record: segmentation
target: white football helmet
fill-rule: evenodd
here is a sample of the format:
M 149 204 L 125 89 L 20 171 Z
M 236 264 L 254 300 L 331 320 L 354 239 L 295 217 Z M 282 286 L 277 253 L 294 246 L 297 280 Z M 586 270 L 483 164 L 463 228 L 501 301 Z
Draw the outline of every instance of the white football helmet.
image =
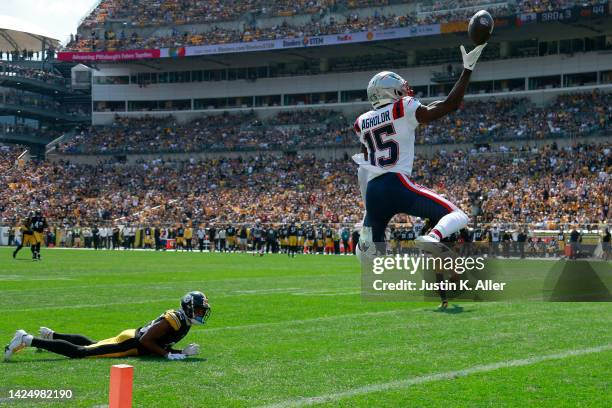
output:
M 377 109 L 384 105 L 389 104 L 406 96 L 413 96 L 414 92 L 409 86 L 407 81 L 397 74 L 389 71 L 384 71 L 374 75 L 370 81 L 367 88 L 367 92 L 368 98 L 374 109 Z

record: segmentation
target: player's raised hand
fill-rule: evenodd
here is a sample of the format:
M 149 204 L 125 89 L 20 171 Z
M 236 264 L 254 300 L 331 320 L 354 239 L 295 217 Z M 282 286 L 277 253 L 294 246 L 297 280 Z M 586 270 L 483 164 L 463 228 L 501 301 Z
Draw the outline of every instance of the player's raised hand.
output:
M 472 71 L 474 68 L 483 50 L 487 43 L 485 43 L 475 47 L 473 50 L 468 53 L 466 53 L 465 47 L 461 44 L 460 48 L 462 55 L 464 68 Z
M 182 354 L 187 355 L 185 356 L 190 356 L 199 354 L 200 350 L 200 346 L 198 344 L 192 343 L 188 345 L 182 350 Z

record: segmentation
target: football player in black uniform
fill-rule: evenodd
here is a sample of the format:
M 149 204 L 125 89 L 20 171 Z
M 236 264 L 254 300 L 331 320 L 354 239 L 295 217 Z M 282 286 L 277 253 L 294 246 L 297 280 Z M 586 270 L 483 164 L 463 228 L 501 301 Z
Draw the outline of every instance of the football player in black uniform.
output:
M 34 217 L 34 212 L 30 212 L 29 216 L 23 220 L 19 228 L 22 236 L 19 244 L 14 251 L 12 256 L 15 258 L 21 249 L 25 246 L 30 246 L 32 254 L 33 260 L 37 260 L 36 253 L 36 243 L 33 232 L 31 228 L 31 221 Z
M 39 208 L 35 213 L 34 217 L 30 221 L 30 225 L 33 232 L 34 240 L 35 244 L 33 254 L 35 259 L 40 261 L 41 259 L 40 251 L 41 245 L 43 241 L 43 235 L 44 231 L 48 226 L 46 219 L 42 214 L 42 212 Z
M 99 341 L 92 340 L 85 336 L 74 334 L 61 334 L 45 327 L 40 327 L 40 337 L 34 337 L 23 330 L 18 330 L 9 345 L 5 347 L 4 359 L 9 360 L 13 354 L 27 347 L 35 347 L 71 358 L 98 357 L 121 357 L 151 355 L 156 355 L 172 360 L 180 360 L 199 353 L 199 344 L 190 344 L 181 350 L 176 350 L 171 347 L 184 338 L 188 333 L 192 325 L 205 323 L 211 312 L 207 297 L 201 292 L 193 291 L 186 294 L 181 301 L 181 308 L 177 310 L 168 310 L 156 319 L 137 329 L 128 329 L 123 331 L 115 337 Z
M 299 253 L 303 253 L 304 251 L 305 231 L 305 230 L 302 224 L 298 224 L 297 227 L 297 252 Z
M 226 229 L 226 240 L 228 251 L 233 252 L 236 250 L 236 228 L 234 227 L 230 224 L 229 223 Z
M 306 230 L 306 236 L 305 245 L 309 254 L 314 254 L 315 243 L 316 237 L 316 233 L 314 228 L 312 225 L 308 225 L 307 229 Z
M 287 234 L 288 242 L 287 253 L 289 257 L 295 257 L 295 255 L 297 251 L 297 242 L 298 238 L 297 233 L 298 230 L 294 222 L 291 222 L 290 226 L 289 226 Z
M 283 224 L 280 230 L 279 234 L 281 250 L 281 253 L 288 253 L 288 228 L 286 224 Z

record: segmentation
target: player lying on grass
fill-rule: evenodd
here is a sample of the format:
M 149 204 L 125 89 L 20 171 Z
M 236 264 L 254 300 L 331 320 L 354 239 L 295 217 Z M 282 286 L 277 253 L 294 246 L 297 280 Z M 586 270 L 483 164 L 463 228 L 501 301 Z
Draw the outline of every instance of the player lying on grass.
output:
M 181 309 L 168 311 L 146 325 L 137 329 L 124 330 L 117 336 L 96 342 L 84 336 L 76 334 L 61 334 L 45 327 L 40 327 L 40 337 L 34 337 L 23 330 L 18 330 L 9 345 L 5 347 L 4 360 L 9 360 L 13 354 L 27 347 L 35 347 L 71 358 L 98 357 L 124 357 L 133 356 L 156 355 L 172 360 L 180 360 L 199 353 L 199 344 L 190 344 L 180 351 L 170 348 L 176 343 L 183 339 L 188 333 L 192 325 L 205 323 L 211 312 L 211 308 L 205 295 L 197 291 L 191 291 L 181 299 Z

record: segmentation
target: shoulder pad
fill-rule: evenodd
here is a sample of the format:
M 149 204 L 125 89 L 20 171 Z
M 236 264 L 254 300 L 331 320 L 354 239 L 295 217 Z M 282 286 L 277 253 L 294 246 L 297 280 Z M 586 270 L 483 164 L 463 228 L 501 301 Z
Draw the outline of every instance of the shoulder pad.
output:
M 179 312 L 173 310 L 169 310 L 164 313 L 163 318 L 171 325 L 173 329 L 178 331 L 182 326 L 184 324 L 184 320 L 180 317 L 182 317 Z

